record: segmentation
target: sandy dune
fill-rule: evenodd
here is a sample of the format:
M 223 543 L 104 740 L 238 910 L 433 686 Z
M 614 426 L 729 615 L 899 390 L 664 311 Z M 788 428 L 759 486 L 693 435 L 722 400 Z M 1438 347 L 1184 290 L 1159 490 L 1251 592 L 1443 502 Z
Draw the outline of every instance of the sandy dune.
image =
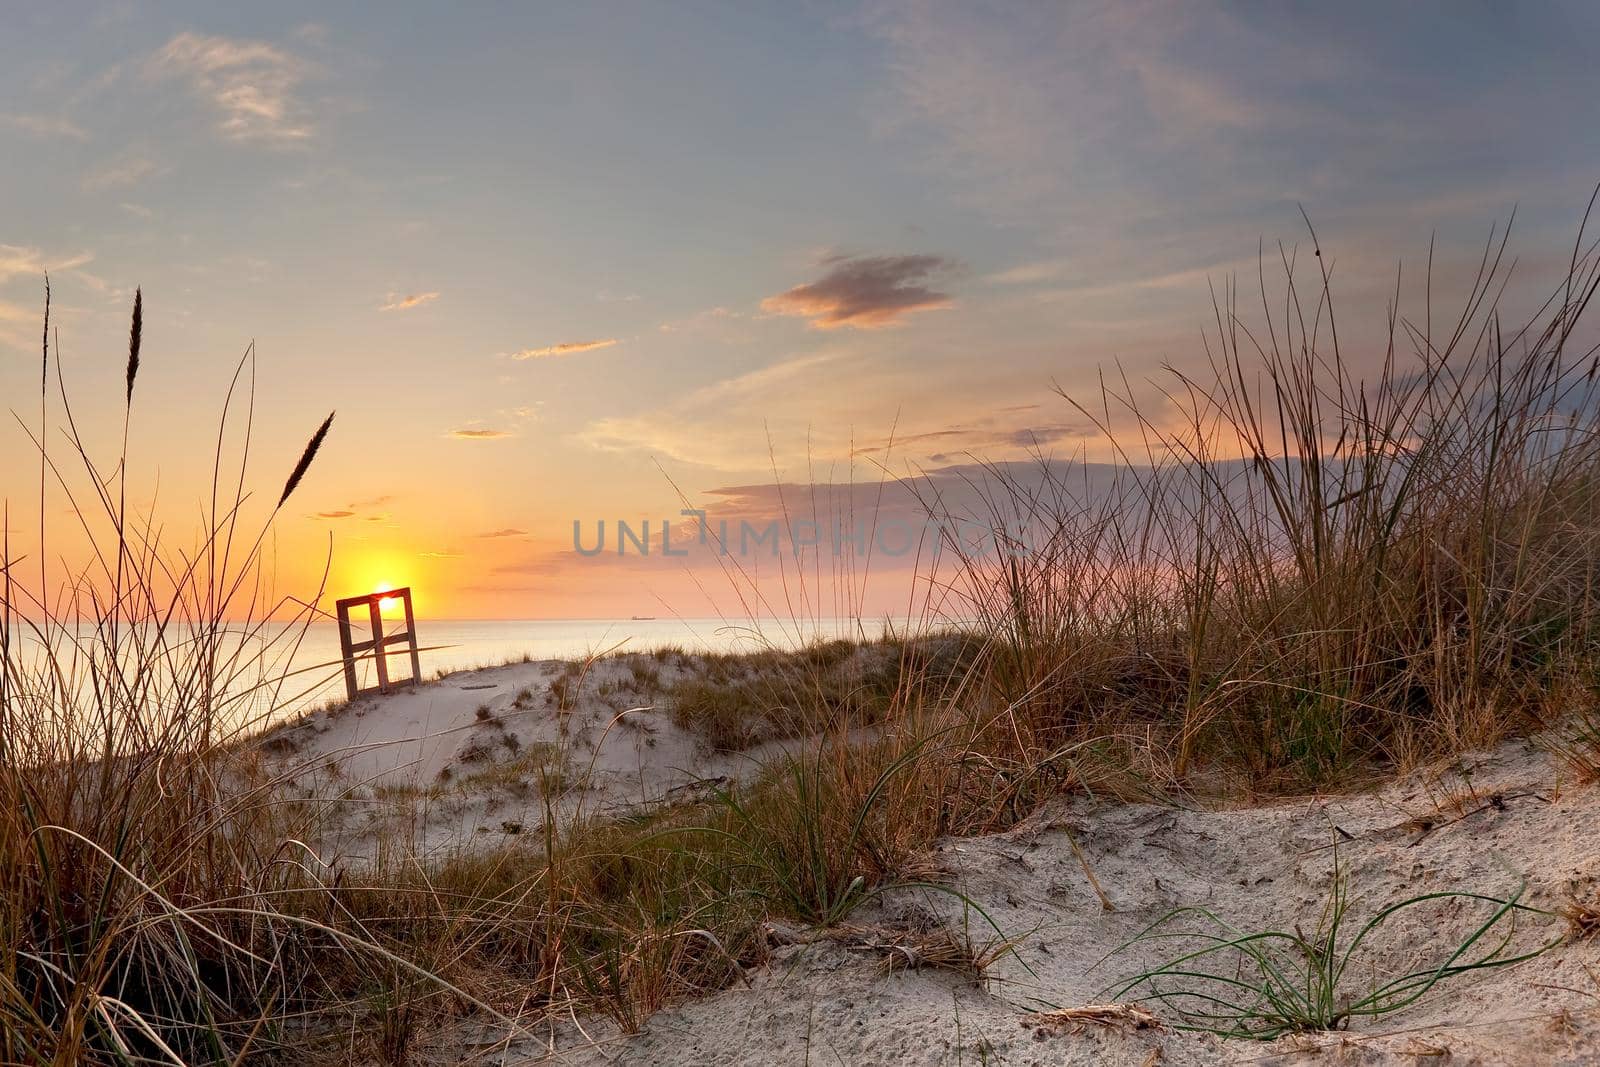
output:
M 640 1035 L 623 1036 L 596 1019 L 534 1035 L 477 1027 L 434 1037 L 434 1061 L 708 1064 L 1009 1064 L 1440 1063 L 1527 1064 L 1600 1062 L 1600 942 L 1568 943 L 1525 964 L 1454 978 L 1408 1009 L 1338 1034 L 1285 1038 L 1269 1043 L 1226 1040 L 1174 1029 L 1171 1012 L 1151 1004 L 1161 1024 L 1053 1026 L 1037 1012 L 1103 1002 L 1116 979 L 1166 959 L 1162 946 L 1117 947 L 1176 906 L 1200 905 L 1245 928 L 1313 929 L 1338 860 L 1347 873 L 1356 922 L 1405 897 L 1446 888 L 1507 895 L 1526 879 L 1526 904 L 1556 910 L 1571 899 L 1600 900 L 1600 787 L 1572 785 L 1536 743 L 1518 742 L 1360 794 L 1219 811 L 1064 797 L 1005 834 L 935 843 L 932 857 L 949 882 L 983 907 L 1018 948 L 978 981 L 932 969 L 885 972 L 880 944 L 906 932 L 965 926 L 982 939 L 984 922 L 947 894 L 922 890 L 895 891 L 851 917 L 852 930 L 826 936 L 777 926 L 771 963 L 724 993 L 657 1013 Z M 531 663 L 454 675 L 434 685 L 315 716 L 274 736 L 278 759 L 326 782 L 318 767 L 335 762 L 352 799 L 344 846 L 352 856 L 398 805 L 424 806 L 419 846 L 441 848 L 537 825 L 544 808 L 518 760 L 545 745 L 593 768 L 584 789 L 569 788 L 559 803 L 615 809 L 671 799 L 703 782 L 749 771 L 762 754 L 713 757 L 631 682 L 639 656 L 598 663 L 571 707 L 559 713 L 564 663 Z M 1483 915 L 1448 902 L 1383 927 L 1358 956 L 1356 986 L 1432 962 Z M 1529 946 L 1563 932 L 1560 921 L 1519 921 L 1516 945 Z M 1115 910 L 1105 910 L 1084 872 L 1092 869 Z
M 439 681 L 323 710 L 267 735 L 263 743 L 280 773 L 289 773 L 306 795 L 327 798 L 337 806 L 339 834 L 325 858 L 329 863 L 366 857 L 384 830 L 404 826 L 411 847 L 424 854 L 455 848 L 486 836 L 532 832 L 544 823 L 547 796 L 558 815 L 617 812 L 699 794 L 732 777 L 751 773 L 779 747 L 771 744 L 735 754 L 715 754 L 673 722 L 660 690 L 696 667 L 697 657 L 673 654 L 632 654 L 598 659 L 587 667 L 564 660 L 533 661 L 451 674 Z

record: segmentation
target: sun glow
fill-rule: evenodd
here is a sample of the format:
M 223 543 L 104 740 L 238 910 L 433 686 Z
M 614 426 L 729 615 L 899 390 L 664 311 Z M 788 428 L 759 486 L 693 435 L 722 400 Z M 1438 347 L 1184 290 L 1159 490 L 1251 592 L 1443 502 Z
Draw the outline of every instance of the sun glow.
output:
M 378 604 L 380 615 L 389 616 L 397 615 L 402 609 L 403 605 L 399 598 L 386 596 L 379 599 Z M 395 589 L 395 584 L 388 582 L 380 582 L 374 586 L 373 593 L 383 593 Z
M 429 605 L 417 591 L 438 587 L 427 560 L 418 560 L 416 554 L 400 546 L 363 547 L 363 551 L 350 553 L 344 560 L 336 561 L 326 586 L 332 596 L 376 596 L 380 614 L 386 619 L 402 618 L 406 604 L 401 597 L 384 595 L 400 589 L 412 589 L 412 610 L 421 617 L 429 610 Z

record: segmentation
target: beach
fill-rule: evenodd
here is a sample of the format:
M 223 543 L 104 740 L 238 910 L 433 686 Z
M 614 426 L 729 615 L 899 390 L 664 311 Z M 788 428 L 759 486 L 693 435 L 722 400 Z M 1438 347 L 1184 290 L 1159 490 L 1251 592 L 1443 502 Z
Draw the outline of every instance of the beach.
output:
M 662 1008 L 625 1034 L 607 1017 L 577 1017 L 522 1026 L 445 1022 L 418 1040 L 428 1063 L 716 1063 L 811 1062 L 948 1064 L 990 1057 L 1017 1064 L 1419 1063 L 1582 1064 L 1600 1054 L 1600 943 L 1580 939 L 1516 965 L 1459 978 L 1378 1022 L 1353 1021 L 1337 1035 L 1296 1034 L 1257 1044 L 1184 1031 L 1157 1002 L 1142 1013 L 1114 995 L 1120 980 L 1167 957 L 1165 942 L 1125 943 L 1178 908 L 1203 908 L 1237 929 L 1315 929 L 1337 876 L 1351 894 L 1351 931 L 1380 909 L 1417 894 L 1470 887 L 1549 912 L 1520 918 L 1512 940 L 1522 950 L 1567 937 L 1561 910 L 1576 901 L 1600 901 L 1600 844 L 1588 830 L 1600 813 L 1600 793 L 1580 783 L 1544 744 L 1524 739 L 1345 793 L 1261 803 L 1157 800 L 1079 793 L 1058 797 L 1002 833 L 930 841 L 918 864 L 932 888 L 893 887 L 822 929 L 772 919 L 761 928 L 768 950 L 718 994 Z M 539 661 L 451 674 L 436 683 L 324 712 L 274 736 L 282 760 L 302 768 L 302 780 L 356 809 L 325 858 L 357 872 L 371 856 L 373 835 L 402 833 L 424 862 L 467 849 L 514 859 L 522 838 L 540 839 L 547 816 L 569 825 L 583 811 L 619 819 L 703 803 L 709 792 L 758 775 L 812 738 L 718 754 L 672 722 L 669 697 L 628 687 L 639 670 L 666 668 L 665 685 L 698 669 L 693 661 L 636 653 L 592 663 L 576 691 L 556 699 L 551 683 L 574 676 L 572 661 Z M 1439 946 L 1470 932 L 1488 913 L 1447 898 L 1379 927 L 1352 958 L 1351 990 L 1441 962 Z M 982 968 L 942 962 L 932 949 L 954 937 L 995 956 Z M 1207 926 L 1194 915 L 1168 924 L 1171 933 Z M 543 751 L 544 775 L 525 763 L 529 750 Z M 556 752 L 565 769 L 553 787 L 547 771 Z M 330 780 L 315 771 L 332 761 L 341 767 Z

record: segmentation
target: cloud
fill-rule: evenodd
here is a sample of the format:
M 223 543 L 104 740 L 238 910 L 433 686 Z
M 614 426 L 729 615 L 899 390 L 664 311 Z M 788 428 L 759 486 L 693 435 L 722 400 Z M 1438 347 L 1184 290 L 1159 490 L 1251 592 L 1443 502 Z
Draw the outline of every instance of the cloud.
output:
M 61 259 L 49 260 L 38 247 L 0 244 L 0 285 L 9 282 L 13 277 L 22 276 L 41 278 L 47 271 L 52 274 L 61 274 L 74 271 L 92 261 L 93 257 L 90 253 L 81 253 Z
M 539 348 L 528 348 L 512 353 L 512 358 L 519 360 L 560 357 L 617 346 L 621 342 L 615 338 L 600 339 L 570 342 L 566 342 Z
M 841 327 L 874 328 L 892 325 L 911 313 L 951 307 L 950 297 L 923 284 L 956 266 L 953 261 L 933 254 L 861 257 L 831 257 L 823 262 L 829 268 L 820 279 L 765 299 L 762 309 L 777 314 L 808 317 L 814 327 L 826 329 Z
M 4 301 L 0 301 L 0 323 L 20 323 L 35 322 L 41 320 L 42 314 L 41 308 L 26 308 Z
M 82 188 L 90 193 L 131 186 L 165 170 L 162 166 L 145 155 L 137 153 L 125 153 L 103 163 L 84 174 L 80 182 Z
M 61 258 L 49 258 L 37 247 L 0 244 L 0 286 L 7 286 L 15 279 L 25 279 L 35 296 L 24 305 L 0 299 L 0 347 L 11 347 L 37 355 L 41 344 L 40 328 L 43 314 L 44 276 L 47 271 L 56 285 L 64 275 L 97 290 L 103 290 L 104 282 L 82 268 L 94 258 L 87 252 Z M 61 303 L 61 292 L 57 289 L 57 310 L 75 310 Z
M 901 359 L 873 360 L 862 349 L 880 345 L 876 339 L 851 340 L 699 387 L 652 410 L 603 417 L 585 425 L 577 439 L 604 452 L 641 452 L 729 472 L 769 470 L 773 467 L 845 468 L 860 457 L 875 457 L 871 462 L 919 463 L 965 453 L 997 460 L 1061 446 L 1077 451 L 1099 438 L 1093 426 L 1040 411 L 1040 405 L 1007 403 L 1016 394 L 1007 392 L 997 398 L 987 391 L 992 382 L 964 382 L 953 391 L 932 386 L 926 374 Z M 907 414 L 903 419 L 874 406 L 874 398 L 885 396 L 905 401 Z M 824 402 L 835 406 L 837 421 L 818 424 L 816 410 Z M 894 426 L 892 441 L 885 431 Z
M 437 299 L 441 294 L 436 291 L 426 292 L 402 295 L 392 292 L 386 296 L 386 302 L 379 309 L 384 311 L 407 310 L 423 305 Z
M 1069 261 L 1057 259 L 1024 264 L 991 274 L 986 280 L 996 284 L 1007 285 L 1027 285 L 1055 281 L 1067 274 L 1070 268 Z
M 149 61 L 148 70 L 153 77 L 184 79 L 192 92 L 218 112 L 218 132 L 230 140 L 282 145 L 305 141 L 316 129 L 296 91 L 311 71 L 304 61 L 266 42 L 185 32 L 174 37 Z
M 726 307 L 717 306 L 699 312 L 685 318 L 662 322 L 657 329 L 664 333 L 672 333 L 704 328 L 729 320 L 744 318 L 741 314 Z
M 515 436 L 509 431 L 494 429 L 453 429 L 446 435 L 451 438 L 462 440 L 490 440 L 507 438 Z
M 1016 451 L 1031 452 L 1065 440 L 1076 440 L 1095 436 L 1097 431 L 1091 426 L 1065 423 L 1053 423 L 1041 425 L 1010 428 L 986 426 L 965 426 L 898 435 L 875 444 L 856 446 L 851 455 L 866 455 L 886 453 L 927 457 L 942 462 L 949 458 L 952 449 L 959 451 L 955 454 L 984 456 L 995 451 L 1007 453 Z M 930 453 L 920 446 L 942 445 L 942 451 Z
M 88 138 L 87 132 L 70 120 L 59 116 L 27 114 L 0 114 L 0 125 L 37 137 L 57 137 L 83 141 Z
M 418 554 L 424 558 L 447 559 L 453 559 L 462 558 L 462 553 L 449 550 L 438 550 L 434 551 L 423 551 Z
M 7 346 L 28 352 L 36 359 L 40 344 L 41 306 L 23 307 L 0 299 L 0 346 Z
M 797 356 L 701 386 L 655 410 L 631 416 L 611 415 L 587 424 L 578 437 L 599 451 L 641 451 L 665 455 L 686 462 L 729 470 L 761 469 L 769 460 L 764 448 L 752 446 L 765 426 L 769 436 L 803 441 L 814 416 L 814 396 L 835 396 L 844 366 L 852 362 L 852 351 L 839 347 Z M 869 393 L 881 384 L 856 369 L 855 385 Z
M 528 531 L 518 528 L 513 528 L 510 527 L 497 530 L 484 532 L 475 535 L 481 538 L 493 538 L 491 539 L 519 537 L 528 535 Z
M 327 520 L 333 520 L 347 518 L 354 516 L 355 512 L 350 510 L 340 509 L 320 512 L 315 515 L 315 518 Z

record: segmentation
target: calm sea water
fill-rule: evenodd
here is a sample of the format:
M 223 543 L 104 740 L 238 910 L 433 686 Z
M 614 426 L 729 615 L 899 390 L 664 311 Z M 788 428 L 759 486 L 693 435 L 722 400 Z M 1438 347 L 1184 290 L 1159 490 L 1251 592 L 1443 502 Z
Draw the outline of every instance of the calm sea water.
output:
M 643 652 L 665 647 L 680 647 L 688 651 L 754 651 L 766 648 L 790 648 L 820 639 L 881 636 L 884 626 L 846 619 L 788 620 L 756 623 L 709 618 L 636 619 L 418 620 L 417 625 L 422 677 L 429 680 L 439 674 L 525 659 L 569 659 L 622 651 Z M 291 664 L 292 671 L 307 667 L 304 683 L 294 688 L 307 692 L 296 702 L 313 704 L 344 696 L 344 684 L 338 666 L 340 656 L 337 626 L 329 622 L 311 625 Z M 362 661 L 357 674 L 362 687 L 377 683 L 371 661 Z M 390 675 L 399 678 L 409 673 L 405 656 L 390 656 Z M 404 625 L 386 621 L 386 628 Z M 356 639 L 368 636 L 358 629 Z
M 656 619 L 418 620 L 421 677 L 521 660 L 578 658 L 618 651 L 645 651 L 678 646 L 688 651 L 753 651 L 765 648 L 790 648 L 818 639 L 879 637 L 885 625 L 845 619 L 753 622 L 716 619 L 660 618 Z M 298 645 L 282 627 L 268 627 L 248 639 L 236 633 L 223 643 L 239 666 L 227 688 L 250 694 L 234 712 L 243 720 L 259 724 L 345 697 L 337 624 L 321 622 L 308 626 Z M 14 635 L 13 656 L 37 662 L 41 648 L 27 633 Z M 392 678 L 409 677 L 407 656 L 391 654 L 389 664 Z M 377 683 L 372 662 L 368 658 L 358 664 L 358 682 L 364 687 Z M 94 647 L 93 635 L 86 627 L 76 638 L 85 649 Z M 167 641 L 181 650 L 186 647 L 182 635 L 172 631 Z M 70 638 L 57 634 L 58 656 L 73 643 Z M 398 620 L 385 620 L 389 632 L 404 625 Z M 354 634 L 358 641 L 370 636 L 359 626 Z M 81 664 L 76 676 L 88 679 Z M 261 685 L 281 678 L 283 684 Z
M 856 635 L 856 624 L 848 620 L 825 619 L 805 623 L 799 633 L 793 622 L 754 624 L 713 619 L 658 619 L 484 620 L 480 621 L 418 620 L 418 641 L 426 650 L 419 655 L 424 676 L 431 678 L 437 673 L 498 664 L 527 657 L 535 659 L 577 658 L 614 651 L 644 651 L 674 646 L 693 651 L 748 651 L 766 647 L 791 647 L 806 640 Z M 336 661 L 340 657 L 336 625 L 319 623 L 311 626 L 296 661 L 307 664 Z M 398 625 L 386 620 L 386 628 Z

